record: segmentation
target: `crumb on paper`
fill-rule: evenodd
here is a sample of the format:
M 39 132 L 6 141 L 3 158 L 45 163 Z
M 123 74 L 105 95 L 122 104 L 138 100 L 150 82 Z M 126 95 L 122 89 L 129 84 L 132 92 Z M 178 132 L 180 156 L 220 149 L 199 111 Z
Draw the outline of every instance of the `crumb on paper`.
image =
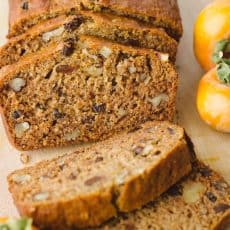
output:
M 30 159 L 29 155 L 25 153 L 21 153 L 20 156 L 20 160 L 22 164 L 26 164 L 29 163 Z

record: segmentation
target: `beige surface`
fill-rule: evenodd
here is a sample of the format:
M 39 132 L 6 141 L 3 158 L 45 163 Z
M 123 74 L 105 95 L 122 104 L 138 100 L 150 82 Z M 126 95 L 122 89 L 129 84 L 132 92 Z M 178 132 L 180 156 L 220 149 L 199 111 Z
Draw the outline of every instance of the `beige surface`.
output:
M 230 184 L 230 135 L 221 134 L 214 131 L 201 122 L 197 114 L 195 104 L 195 97 L 198 81 L 202 73 L 194 58 L 192 50 L 192 33 L 194 21 L 198 13 L 210 0 L 200 0 L 196 1 L 182 0 L 178 0 L 181 8 L 184 26 L 184 36 L 181 43 L 178 56 L 178 66 L 180 73 L 181 80 L 180 85 L 180 91 L 178 97 L 179 123 L 184 126 L 195 144 L 195 147 L 199 157 L 209 164 L 215 169 L 223 174 Z M 0 216 L 5 215 L 11 215 L 16 216 L 17 214 L 16 210 L 13 205 L 10 195 L 7 190 L 6 177 L 8 173 L 15 169 L 23 166 L 20 161 L 19 156 L 19 152 L 9 145 L 1 121 L 0 123 L 0 205 Z M 72 151 L 78 147 L 71 147 L 57 150 L 38 151 L 31 153 L 31 163 L 38 161 L 42 159 L 50 158 L 56 155 Z M 4 39 L 7 29 L 7 0 L 0 0 L 0 23 L 1 27 L 0 32 L 0 44 L 4 43 L 5 39 Z

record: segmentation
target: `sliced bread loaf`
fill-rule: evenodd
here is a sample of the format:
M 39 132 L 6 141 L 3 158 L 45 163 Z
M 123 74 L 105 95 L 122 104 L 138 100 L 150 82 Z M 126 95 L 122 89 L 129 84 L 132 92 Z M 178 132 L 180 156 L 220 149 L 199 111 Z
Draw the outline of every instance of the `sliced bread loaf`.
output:
M 124 44 L 153 49 L 157 51 L 169 54 L 171 60 L 175 62 L 178 43 L 174 39 L 168 36 L 166 32 L 162 29 L 151 27 L 129 18 L 103 13 L 79 12 L 78 15 L 68 17 L 66 16 L 60 16 L 38 24 L 30 29 L 25 33 L 9 40 L 0 50 L 0 54 L 1 58 L 0 63 L 0 68 L 6 65 L 12 64 L 28 54 L 36 52 L 44 48 L 48 47 L 50 43 L 63 41 L 69 38 L 74 38 L 80 35 L 92 35 L 102 37 Z
M 13 196 L 16 205 L 21 215 L 31 217 L 40 228 L 55 229 L 73 229 L 87 227 L 92 227 L 98 225 L 112 217 L 117 216 L 118 212 L 127 212 L 139 208 L 144 204 L 154 199 L 185 175 L 190 173 L 193 157 L 187 145 L 183 129 L 173 124 L 166 122 L 148 122 L 135 131 L 119 134 L 108 140 L 96 143 L 88 147 L 83 147 L 73 154 L 66 155 L 50 161 L 45 161 L 31 167 L 16 171 L 8 177 L 9 189 Z
M 46 147 L 61 146 L 76 143 L 95 141 L 106 138 L 121 130 L 134 128 L 146 120 L 172 120 L 175 112 L 175 101 L 178 77 L 173 65 L 168 62 L 164 54 L 142 49 L 125 46 L 88 36 L 81 36 L 76 45 L 71 39 L 62 45 L 52 45 L 43 52 L 28 57 L 14 65 L 2 69 L 0 83 L 0 105 L 2 109 L 3 118 L 11 141 L 18 149 L 28 150 Z
M 10 25 L 9 38 L 23 33 L 31 27 L 45 20 L 59 16 L 63 14 L 66 15 L 70 15 L 78 12 L 78 10 L 82 8 L 97 11 L 111 12 L 115 14 L 125 15 L 131 17 L 147 22 L 157 27 L 164 28 L 167 32 L 170 35 L 178 41 L 182 34 L 182 27 L 178 5 L 176 0 L 141 0 L 143 1 L 135 0 L 97 0 L 54 0 L 50 1 L 46 0 L 9 0 L 10 8 Z
M 117 218 L 113 219 L 101 227 L 96 229 L 97 230 L 153 230 L 230 230 L 230 188 L 229 186 L 220 175 L 201 163 L 197 162 L 194 166 L 191 174 L 176 185 L 171 188 L 163 195 L 154 202 L 151 202 L 142 209 L 128 214 L 122 214 Z

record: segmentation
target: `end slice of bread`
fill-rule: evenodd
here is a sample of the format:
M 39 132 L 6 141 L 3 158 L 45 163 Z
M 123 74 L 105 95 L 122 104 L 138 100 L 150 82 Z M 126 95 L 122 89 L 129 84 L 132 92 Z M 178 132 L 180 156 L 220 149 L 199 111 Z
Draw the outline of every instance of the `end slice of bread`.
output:
M 147 120 L 172 120 L 174 116 L 178 76 L 174 67 L 163 54 L 146 49 L 142 49 L 126 46 L 89 36 L 81 36 L 77 43 L 70 38 L 63 44 L 52 44 L 44 51 L 28 56 L 14 65 L 2 69 L 0 83 L 0 104 L 8 135 L 14 146 L 21 150 L 29 150 L 47 147 L 53 147 L 105 139 L 119 131 L 132 129 Z
M 136 230 L 142 230 L 146 229 L 153 230 L 186 230 L 190 229 L 199 230 L 228 230 L 230 227 L 230 187 L 224 179 L 219 175 L 201 162 L 194 162 L 193 169 L 189 176 L 184 178 L 178 183 L 172 187 L 165 193 L 155 201 L 148 204 L 141 209 L 128 214 L 120 214 L 118 217 L 111 220 L 96 230 L 125 230 L 129 229 Z
M 123 133 L 105 141 L 96 143 L 88 147 L 82 147 L 75 153 L 63 156 L 53 160 L 41 162 L 31 167 L 16 171 L 8 177 L 9 189 L 13 196 L 16 205 L 22 216 L 32 217 L 35 223 L 42 228 L 57 229 L 61 228 L 66 229 L 98 226 L 107 220 L 118 215 L 119 212 L 128 212 L 136 209 L 156 198 L 174 184 L 180 179 L 191 171 L 192 166 L 193 155 L 188 147 L 183 129 L 175 125 L 168 122 L 148 122 L 132 132 Z

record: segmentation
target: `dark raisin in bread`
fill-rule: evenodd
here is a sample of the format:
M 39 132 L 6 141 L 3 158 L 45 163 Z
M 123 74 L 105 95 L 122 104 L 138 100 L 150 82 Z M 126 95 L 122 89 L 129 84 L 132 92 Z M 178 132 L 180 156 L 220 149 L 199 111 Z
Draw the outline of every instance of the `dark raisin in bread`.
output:
M 144 204 L 156 198 L 174 184 L 181 178 L 189 173 L 192 167 L 193 155 L 188 147 L 183 129 L 175 125 L 168 122 L 150 122 L 140 126 L 137 130 L 116 135 L 112 138 L 105 141 L 96 143 L 88 147 L 79 148 L 77 152 L 60 157 L 56 159 L 39 163 L 34 166 L 16 171 L 8 177 L 9 187 L 17 207 L 22 216 L 32 217 L 34 221 L 40 228 L 53 229 L 72 229 L 96 226 L 113 217 L 117 216 L 118 212 L 127 212 L 139 208 Z
M 172 120 L 174 115 L 178 76 L 173 65 L 168 62 L 164 54 L 145 49 L 141 49 L 125 46 L 88 36 L 81 36 L 76 45 L 72 40 L 67 40 L 64 44 L 52 45 L 40 53 L 28 56 L 16 64 L 2 69 L 0 83 L 0 105 L 2 109 L 3 119 L 11 141 L 16 148 L 23 150 L 30 150 L 45 147 L 53 147 L 92 141 L 96 141 L 107 138 L 117 132 L 125 129 L 130 130 L 147 120 Z

